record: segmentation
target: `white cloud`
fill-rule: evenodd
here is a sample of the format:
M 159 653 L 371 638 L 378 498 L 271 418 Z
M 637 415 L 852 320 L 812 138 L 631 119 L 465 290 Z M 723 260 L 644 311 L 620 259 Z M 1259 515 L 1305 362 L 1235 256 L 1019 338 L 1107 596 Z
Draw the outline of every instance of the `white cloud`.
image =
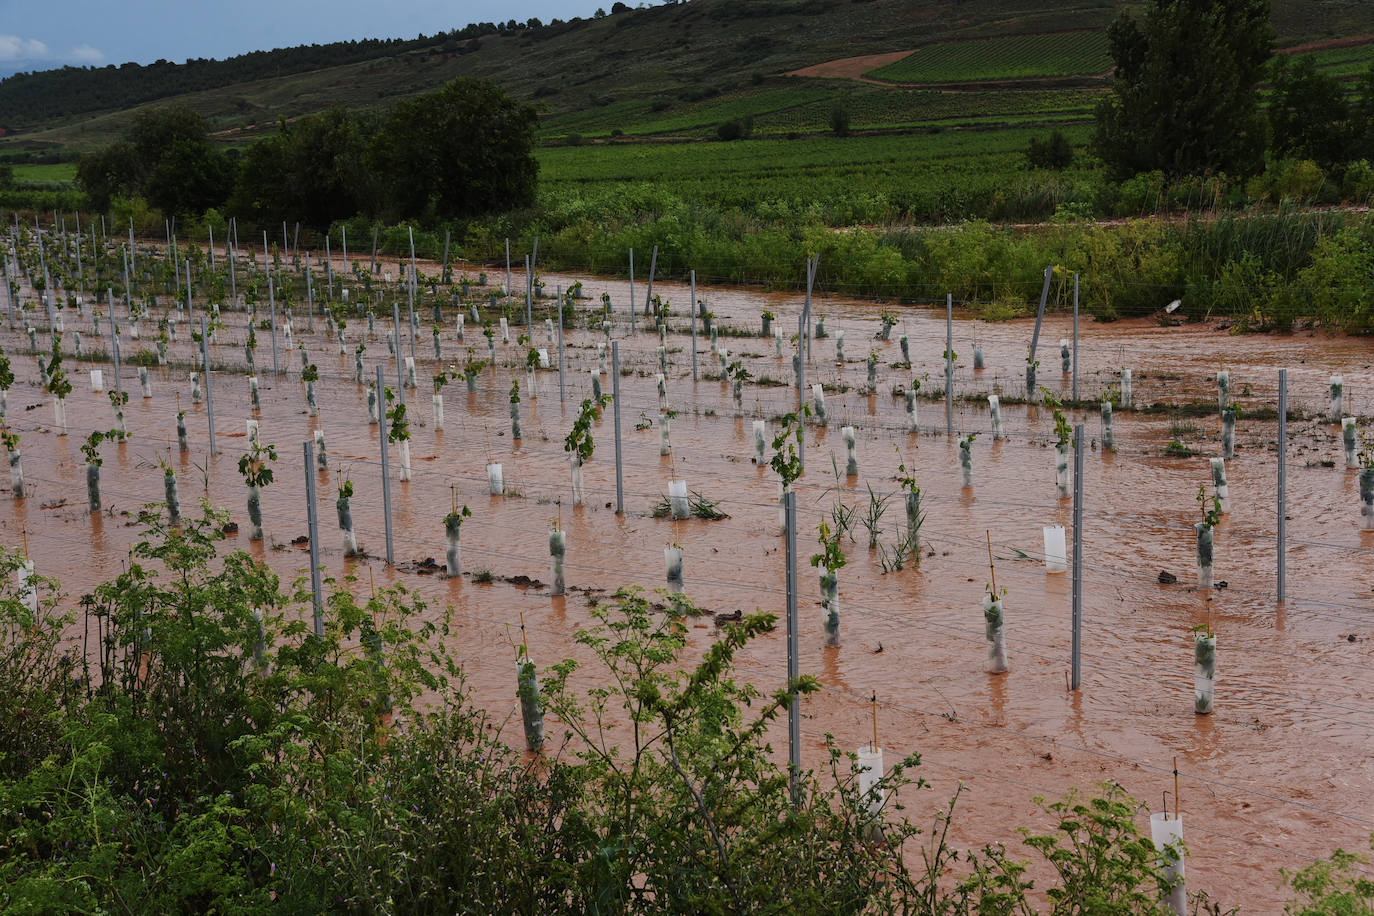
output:
M 37 59 L 44 59 L 50 57 L 50 51 L 44 43 L 35 39 L 27 39 L 16 36 L 0 34 L 0 61 L 15 61 Z
M 29 63 L 45 62 L 51 65 L 66 64 L 98 66 L 104 64 L 106 57 L 100 50 L 87 44 L 78 44 L 64 53 L 57 53 L 51 50 L 46 43 L 39 40 L 10 35 L 0 34 L 0 62 Z
M 74 47 L 65 55 L 65 59 L 73 64 L 93 65 L 97 66 L 103 64 L 106 56 L 98 49 L 86 44 L 82 44 Z

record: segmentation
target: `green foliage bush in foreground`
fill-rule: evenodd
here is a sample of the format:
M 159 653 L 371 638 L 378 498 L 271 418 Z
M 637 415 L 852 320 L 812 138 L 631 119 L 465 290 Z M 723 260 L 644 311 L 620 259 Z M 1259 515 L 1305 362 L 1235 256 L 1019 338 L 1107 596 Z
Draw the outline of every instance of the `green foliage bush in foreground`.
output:
M 576 636 L 594 662 L 585 673 L 572 660 L 548 667 L 540 699 L 562 730 L 539 757 L 515 752 L 500 741 L 510 722 L 490 717 L 469 702 L 447 620 L 399 586 L 360 603 L 341 582 L 327 600 L 324 637 L 313 636 L 309 596 L 299 584 L 285 589 L 268 567 L 239 551 L 216 556 L 222 517 L 206 508 L 200 519 L 169 531 L 151 511 L 129 569 L 79 600 L 80 613 L 66 610 L 48 581 L 36 614 L 14 589 L 17 555 L 0 552 L 0 716 L 11 726 L 0 731 L 0 906 L 6 912 L 722 913 L 777 912 L 1031 913 L 1031 893 L 1058 913 L 1161 913 L 1153 849 L 1136 829 L 1137 805 L 1113 785 L 1096 797 L 1041 804 L 1056 828 L 1023 839 L 1053 867 L 1051 884 L 1032 889 L 1023 864 L 999 845 L 960 856 L 945 842 L 953 801 L 923 839 L 901 810 L 923 783 L 906 774 L 920 762 L 916 754 L 896 764 L 880 785 L 890 796 L 885 824 L 871 821 L 856 788 L 851 757 L 830 742 L 820 773 L 802 773 L 799 805 L 767 739 L 767 726 L 786 712 L 787 692 L 764 696 L 733 673 L 735 653 L 774 624 L 770 615 L 749 615 L 696 660 L 684 657 L 689 603 L 676 597 L 663 609 L 633 590 L 592 609 L 593 623 Z M 1290 877 L 1306 900 L 1368 901 L 1369 888 L 1350 879 L 1358 860 L 1342 854 Z M 80 651 L 63 638 L 84 622 Z M 805 677 L 794 686 L 805 695 L 818 685 Z M 1369 911 L 1308 908 L 1304 913 Z

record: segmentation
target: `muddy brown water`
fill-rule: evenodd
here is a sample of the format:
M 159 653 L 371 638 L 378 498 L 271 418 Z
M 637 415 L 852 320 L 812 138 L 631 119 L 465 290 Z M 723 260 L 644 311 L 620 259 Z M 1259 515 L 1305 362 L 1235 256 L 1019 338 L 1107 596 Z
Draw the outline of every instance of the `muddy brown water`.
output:
M 876 691 L 886 763 L 918 750 L 929 789 L 901 793 L 912 819 L 925 823 L 963 785 L 951 838 L 961 848 L 1001 840 L 1023 855 L 1012 827 L 1046 825 L 1030 798 L 1114 779 L 1156 811 L 1178 758 L 1192 889 L 1258 913 L 1279 907 L 1278 868 L 1297 868 L 1339 846 L 1362 849 L 1374 827 L 1374 535 L 1359 530 L 1357 473 L 1343 469 L 1338 426 L 1315 418 L 1289 422 L 1288 603 L 1275 603 L 1276 423 L 1241 419 L 1229 472 L 1232 509 L 1216 532 L 1216 578 L 1228 587 L 1198 592 L 1193 549 L 1194 497 L 1220 444 L 1216 414 L 1186 420 L 1117 411 L 1115 454 L 1100 449 L 1098 411 L 1069 412 L 1085 428 L 1083 689 L 1068 693 L 1071 582 L 1042 565 L 1041 526 L 1072 523 L 1071 503 L 1056 498 L 1051 411 L 1005 405 L 1006 441 L 992 442 L 985 403 L 955 403 L 955 432 L 975 432 L 973 489 L 961 490 L 955 437 L 946 436 L 943 401 L 919 401 L 920 434 L 908 435 L 892 386 L 921 376 L 941 388 L 944 312 L 904 308 L 888 342 L 875 341 L 878 306 L 817 295 L 830 338 L 813 341 L 806 382 L 850 387 L 827 394 L 830 428 L 806 430 L 806 474 L 799 483 L 800 670 L 819 676 L 825 688 L 803 704 L 803 764 L 819 767 L 826 733 L 850 749 L 870 740 L 870 694 Z M 296 331 L 320 369 L 318 418 L 308 418 L 296 354 L 278 353 L 287 374 L 273 376 L 269 334 L 258 332 L 262 439 L 278 445 L 277 482 L 263 491 L 267 546 L 247 542 L 246 490 L 235 466 L 247 443 L 248 386 L 243 372 L 213 372 L 219 457 L 208 457 L 206 405 L 193 403 L 186 368 L 152 370 L 154 397 L 141 399 L 132 356 L 156 331 L 122 344 L 130 442 L 102 447 L 105 514 L 88 515 L 79 445 L 87 432 L 113 425 L 107 397 L 90 391 L 87 360 L 69 359 L 68 436 L 57 435 L 22 329 L 2 331 L 19 379 L 9 395 L 8 421 L 21 435 L 29 498 L 0 500 L 0 529 L 11 546 L 25 533 L 39 572 L 60 579 L 68 601 L 119 571 L 137 534 L 131 513 L 164 497 L 157 460 L 171 444 L 185 512 L 204 491 L 241 526 L 228 543 L 265 559 L 287 580 L 307 573 L 307 551 L 289 542 L 306 532 L 301 443 L 323 428 L 332 472 L 318 475 L 321 559 L 327 576 L 402 583 L 455 614 L 454 644 L 477 700 L 501 720 L 515 709 L 512 641 L 523 613 L 532 656 L 542 667 L 565 657 L 591 660 L 571 636 L 589 621 L 585 588 L 664 587 L 664 545 L 682 545 L 687 595 L 712 614 L 759 608 L 783 615 L 785 582 L 775 474 L 752 464 L 751 422 L 793 409 L 795 389 L 748 384 L 739 418 L 703 335 L 697 337 L 699 380 L 692 382 L 688 334 L 670 333 L 671 457 L 658 455 L 657 333 L 629 331 L 627 284 L 589 276 L 543 276 L 550 289 L 581 280 L 587 293 L 567 334 L 564 400 L 556 370 L 539 372 L 534 398 L 522 392 L 523 440 L 509 437 L 509 380 L 525 378 L 517 327 L 471 395 L 460 380 L 445 388 L 446 429 L 432 428 L 429 305 L 414 345 L 419 388 L 410 392 L 414 480 L 392 482 L 396 568 L 385 565 L 378 436 L 352 377 L 353 351 L 366 322 L 348 322 L 346 356 L 297 310 Z M 1351 413 L 1374 416 L 1374 350 L 1369 341 L 1321 336 L 1232 336 L 1209 325 L 1094 324 L 1081 322 L 1080 396 L 1095 399 L 1131 367 L 1137 405 L 1215 399 L 1215 372 L 1223 359 L 1243 406 L 1273 406 L 1279 367 L 1288 368 L 1291 409 L 1312 417 L 1326 411 L 1328 376 L 1342 373 Z M 921 566 L 885 574 L 860 525 L 840 576 L 841 646 L 825 649 L 815 570 L 815 526 L 838 498 L 865 514 L 869 489 L 892 494 L 899 459 L 915 470 L 927 507 Z M 621 352 L 625 511 L 617 515 L 611 413 L 594 426 L 596 453 L 585 469 L 586 506 L 573 508 L 564 440 L 589 385 L 602 332 L 586 328 L 603 289 L 611 294 Z M 988 324 L 960 315 L 954 325 L 958 393 L 1020 395 L 1031 321 Z M 743 289 L 698 289 L 721 325 L 756 330 L 764 307 L 794 333 L 802 298 Z M 985 531 L 991 534 L 998 586 L 1004 586 L 1010 673 L 986 675 L 981 597 L 989 577 Z M 1216 713 L 1194 715 L 1191 627 L 1209 622 L 1219 635 Z M 417 574 L 409 565 L 430 556 L 442 565 L 450 486 L 474 512 L 462 531 L 464 578 Z M 650 514 L 674 473 L 731 516 L 721 521 L 655 519 Z M 742 652 L 742 674 L 767 691 L 786 679 L 782 627 Z M 791 380 L 790 358 L 776 358 L 772 339 L 722 336 L 719 341 L 757 377 Z M 332 504 L 337 470 L 354 480 L 353 518 L 368 560 L 344 560 Z M 567 533 L 567 598 L 498 580 L 520 576 L 549 583 L 548 528 L 558 518 Z M 1067 395 L 1057 350 L 1071 320 L 1054 313 L 1040 335 L 1040 383 Z M 245 315 L 228 311 L 211 358 L 242 367 Z M 446 365 L 487 344 L 469 318 L 462 343 L 447 308 L 442 342 Z M 380 362 L 395 385 L 381 314 L 364 359 L 369 379 Z M 843 423 L 856 426 L 860 477 L 844 478 Z M 187 414 L 191 453 L 175 452 L 175 392 Z M 890 546 L 905 516 L 897 499 L 882 517 L 880 543 Z M 860 395 L 869 347 L 880 351 L 878 394 Z M 691 628 L 689 654 L 701 652 L 717 635 L 706 616 Z M 509 495 L 488 496 L 485 464 L 502 462 Z M 659 281 L 653 289 L 685 314 L 687 286 Z M 1195 458 L 1166 458 L 1163 446 L 1176 437 L 1201 453 Z M 79 327 L 92 347 L 89 321 L 66 312 L 67 346 Z M 913 369 L 896 369 L 901 334 L 909 335 Z M 172 360 L 193 358 L 183 323 Z M 843 329 L 849 362 L 836 363 L 834 333 Z M 983 346 L 987 369 L 971 371 L 973 341 Z M 786 757 L 785 726 L 772 732 L 774 751 Z M 499 578 L 488 586 L 471 579 L 482 568 Z M 534 345 L 547 346 L 542 320 L 535 320 Z M 1178 585 L 1158 584 L 1161 569 L 1178 576 Z

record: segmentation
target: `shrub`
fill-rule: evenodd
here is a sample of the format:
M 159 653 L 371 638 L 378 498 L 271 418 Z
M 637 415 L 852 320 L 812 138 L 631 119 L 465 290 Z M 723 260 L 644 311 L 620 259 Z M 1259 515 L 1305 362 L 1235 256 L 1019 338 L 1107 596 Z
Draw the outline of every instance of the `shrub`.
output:
M 1299 285 L 1310 301 L 1314 313 L 1324 326 L 1362 332 L 1374 328 L 1374 315 L 1371 310 L 1374 293 L 1371 278 L 1374 274 L 1374 257 L 1367 242 L 1354 227 L 1347 227 L 1318 241 L 1312 255 L 1311 264 L 1298 273 Z
M 743 124 L 737 119 L 733 119 L 722 123 L 717 127 L 716 134 L 717 139 L 723 141 L 732 141 L 741 139 L 744 134 Z
M 1028 162 L 1032 168 L 1057 170 L 1065 169 L 1072 164 L 1074 154 L 1070 143 L 1062 131 L 1055 129 L 1045 141 L 1038 138 L 1031 138 L 1026 154 Z
M 851 125 L 851 115 L 847 103 L 841 101 L 833 107 L 830 116 L 830 128 L 836 136 L 845 137 L 849 136 Z
M 1266 199 L 1275 204 L 1288 200 L 1307 203 L 1316 197 L 1326 182 L 1326 173 L 1313 160 L 1283 160 L 1271 164 L 1264 173 L 1251 179 L 1246 185 L 1247 192 L 1252 199 Z

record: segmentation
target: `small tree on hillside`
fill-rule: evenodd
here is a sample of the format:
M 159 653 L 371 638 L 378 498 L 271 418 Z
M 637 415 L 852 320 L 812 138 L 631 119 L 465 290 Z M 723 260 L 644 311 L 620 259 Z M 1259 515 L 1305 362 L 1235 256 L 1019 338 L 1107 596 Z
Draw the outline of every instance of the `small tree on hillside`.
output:
M 851 115 L 847 102 L 840 101 L 832 109 L 830 117 L 830 126 L 832 131 L 836 136 L 845 137 L 849 136 L 851 125 Z

